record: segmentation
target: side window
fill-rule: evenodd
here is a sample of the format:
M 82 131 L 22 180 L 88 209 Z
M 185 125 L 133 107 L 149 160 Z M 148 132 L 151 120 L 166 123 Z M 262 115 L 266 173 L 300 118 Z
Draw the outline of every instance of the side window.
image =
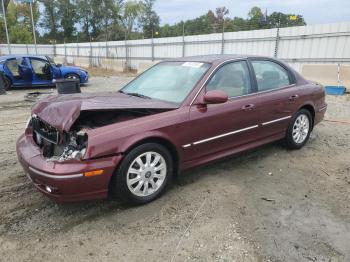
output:
M 290 85 L 291 84 L 288 73 L 283 67 L 276 63 L 271 61 L 258 60 L 256 61 L 252 61 L 253 68 L 256 76 L 258 87 L 258 91 L 262 91 L 269 90 Z
M 221 90 L 227 93 L 228 96 L 231 97 L 239 96 L 251 93 L 252 92 L 248 67 L 246 61 L 241 61 L 237 62 L 233 62 L 225 65 L 220 68 L 219 69 L 210 80 L 206 87 L 206 91 L 215 90 Z

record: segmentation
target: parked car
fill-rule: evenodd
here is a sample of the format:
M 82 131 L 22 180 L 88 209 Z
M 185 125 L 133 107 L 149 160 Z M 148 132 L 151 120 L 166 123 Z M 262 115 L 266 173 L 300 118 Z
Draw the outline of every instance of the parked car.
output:
M 78 67 L 72 66 L 67 66 L 60 64 L 56 64 L 53 59 L 47 56 L 34 56 L 28 55 L 22 56 L 16 55 L 0 56 L 0 70 L 5 76 L 5 89 L 7 90 L 13 87 L 44 86 L 50 86 L 54 85 L 52 79 L 71 78 L 79 79 L 82 84 L 88 82 L 88 72 Z
M 24 133 L 17 141 L 17 154 L 25 172 L 39 191 L 58 201 L 71 201 L 104 198 L 109 194 L 128 202 L 145 203 L 153 200 L 163 192 L 171 179 L 182 170 L 278 140 L 284 140 L 287 147 L 291 149 L 299 149 L 305 145 L 314 126 L 322 120 L 326 111 L 325 94 L 323 86 L 307 81 L 289 66 L 272 58 L 248 56 L 218 55 L 192 57 L 175 59 L 159 63 L 136 78 L 119 91 L 112 93 L 61 95 L 51 96 L 38 102 L 33 106 L 30 119 Z

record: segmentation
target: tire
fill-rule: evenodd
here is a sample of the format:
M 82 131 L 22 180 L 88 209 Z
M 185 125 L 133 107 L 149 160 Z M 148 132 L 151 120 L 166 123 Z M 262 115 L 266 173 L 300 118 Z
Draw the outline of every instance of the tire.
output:
M 312 130 L 312 125 L 313 121 L 311 113 L 307 110 L 305 109 L 301 109 L 294 115 L 291 121 L 286 134 L 285 141 L 286 147 L 290 149 L 299 149 L 303 147 L 307 142 L 309 140 L 310 134 Z
M 78 79 L 80 83 L 80 76 L 79 75 L 72 73 L 70 73 L 64 76 L 66 77 L 63 78 L 70 79 Z
M 110 186 L 112 197 L 120 199 L 123 202 L 129 204 L 144 204 L 152 201 L 158 197 L 164 192 L 172 178 L 173 174 L 173 160 L 168 150 L 162 145 L 155 143 L 148 143 L 137 146 L 125 155 L 125 156 L 121 163 L 113 175 Z M 141 160 L 143 165 L 139 165 Z M 147 189 L 144 188 L 147 183 Z
M 4 76 L 3 79 L 4 85 L 4 89 L 7 91 L 11 89 L 12 84 L 10 79 L 6 76 Z

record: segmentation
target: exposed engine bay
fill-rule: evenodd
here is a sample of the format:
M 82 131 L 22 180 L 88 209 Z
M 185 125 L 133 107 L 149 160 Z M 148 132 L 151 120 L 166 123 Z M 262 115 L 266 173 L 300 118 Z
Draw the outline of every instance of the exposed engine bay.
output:
M 166 111 L 166 109 L 119 109 L 117 110 L 105 110 L 81 111 L 79 117 L 74 123 L 69 132 L 61 132 L 35 115 L 31 119 L 29 125 L 33 131 L 33 138 L 35 142 L 42 150 L 43 156 L 49 161 L 56 161 L 61 162 L 73 159 L 82 159 L 86 151 L 88 140 L 87 130 L 96 128 L 133 119 Z

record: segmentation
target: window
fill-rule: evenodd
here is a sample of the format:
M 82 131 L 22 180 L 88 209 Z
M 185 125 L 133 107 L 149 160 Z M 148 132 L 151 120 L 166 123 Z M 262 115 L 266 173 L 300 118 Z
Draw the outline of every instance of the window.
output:
M 215 90 L 221 90 L 225 92 L 229 97 L 233 97 L 248 94 L 252 92 L 251 87 L 249 71 L 247 65 L 246 61 L 238 61 L 240 62 L 235 62 L 227 64 L 221 67 L 214 75 L 210 80 L 206 87 L 206 91 Z
M 15 78 L 19 78 L 20 77 L 19 73 L 18 64 L 16 60 L 17 59 L 11 59 L 6 62 L 6 65 L 12 74 Z
M 269 90 L 290 85 L 291 84 L 288 73 L 283 67 L 276 63 L 271 61 L 261 60 L 259 61 L 252 61 L 252 63 L 255 73 L 257 81 L 258 87 L 258 91 L 262 91 Z

